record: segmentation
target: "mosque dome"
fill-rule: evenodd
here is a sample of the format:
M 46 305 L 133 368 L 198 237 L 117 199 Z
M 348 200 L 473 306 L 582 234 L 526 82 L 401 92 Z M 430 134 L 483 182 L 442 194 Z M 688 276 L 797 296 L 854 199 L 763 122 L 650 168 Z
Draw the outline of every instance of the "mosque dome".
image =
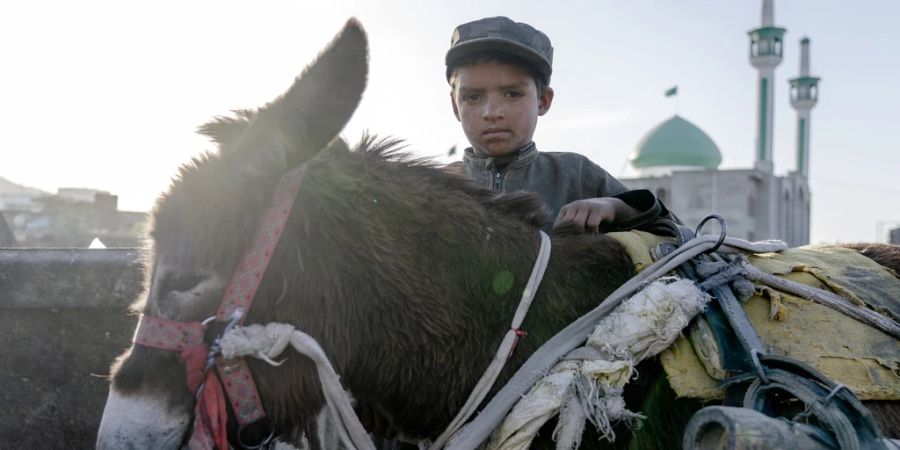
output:
M 634 151 L 628 158 L 635 169 L 642 170 L 653 168 L 677 168 L 714 169 L 721 163 L 722 157 L 718 148 L 709 136 L 694 124 L 676 115 L 649 131 L 639 143 Z

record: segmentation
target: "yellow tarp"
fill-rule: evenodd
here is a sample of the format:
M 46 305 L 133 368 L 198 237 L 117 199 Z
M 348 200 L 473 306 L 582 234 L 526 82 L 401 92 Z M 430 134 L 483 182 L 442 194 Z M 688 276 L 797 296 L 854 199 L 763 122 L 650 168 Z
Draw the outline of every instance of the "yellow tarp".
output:
M 847 385 L 862 399 L 900 400 L 900 341 L 825 306 L 784 293 L 761 289 L 744 306 L 750 320 L 771 353 L 791 357 L 818 369 L 837 382 Z M 818 247 L 809 246 L 774 254 L 752 255 L 750 262 L 764 271 L 796 281 L 832 291 L 858 305 L 866 305 L 896 318 L 900 301 L 900 281 L 895 274 L 853 250 L 830 246 Z M 683 336 L 659 356 L 673 388 L 679 396 L 706 399 L 722 398 L 723 393 L 698 359 L 689 340 Z M 639 243 L 648 244 L 642 251 L 646 254 L 635 259 L 636 269 L 641 270 L 650 263 L 649 250 L 658 241 L 639 232 L 609 233 L 625 244 L 630 254 L 640 252 Z
M 650 251 L 662 242 L 672 242 L 673 238 L 667 238 L 658 236 L 642 231 L 633 230 L 631 231 L 606 233 L 608 237 L 612 237 L 624 246 L 635 267 L 636 271 L 640 272 L 655 261 L 651 256 Z

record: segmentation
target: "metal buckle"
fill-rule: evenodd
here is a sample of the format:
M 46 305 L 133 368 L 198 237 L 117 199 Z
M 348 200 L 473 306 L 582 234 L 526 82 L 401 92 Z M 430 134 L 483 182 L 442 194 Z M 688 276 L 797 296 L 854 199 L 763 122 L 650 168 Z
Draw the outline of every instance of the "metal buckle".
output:
M 243 314 L 243 308 L 237 308 L 232 312 L 224 329 L 215 339 L 209 349 L 202 374 L 202 380 L 195 393 L 195 401 L 199 401 L 205 386 L 207 375 L 210 369 L 215 365 L 215 361 L 217 357 L 221 352 L 221 340 L 224 335 L 238 324 Z M 216 316 L 212 316 L 201 322 L 205 327 L 214 320 Z
M 714 246 L 703 253 L 706 254 L 710 254 L 718 250 L 724 242 L 727 235 L 727 227 L 726 220 L 721 216 L 717 214 L 710 214 L 701 221 L 693 233 L 697 236 L 702 228 L 708 220 L 715 219 L 719 223 L 720 229 L 719 238 Z

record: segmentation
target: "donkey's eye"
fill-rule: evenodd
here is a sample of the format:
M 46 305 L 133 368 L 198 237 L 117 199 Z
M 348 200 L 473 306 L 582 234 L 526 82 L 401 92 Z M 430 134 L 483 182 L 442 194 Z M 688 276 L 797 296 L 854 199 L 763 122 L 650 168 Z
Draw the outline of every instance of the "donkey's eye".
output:
M 199 284 L 204 279 L 201 276 L 193 274 L 188 274 L 172 273 L 163 277 L 159 284 L 159 291 L 164 294 L 171 292 L 182 292 L 191 290 Z

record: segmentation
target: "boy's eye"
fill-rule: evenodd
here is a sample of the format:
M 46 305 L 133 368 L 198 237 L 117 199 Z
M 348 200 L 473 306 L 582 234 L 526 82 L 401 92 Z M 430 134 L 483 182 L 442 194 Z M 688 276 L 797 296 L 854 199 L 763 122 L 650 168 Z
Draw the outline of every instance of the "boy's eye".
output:
M 468 102 L 472 102 L 476 101 L 480 98 L 480 94 L 464 94 L 462 97 L 463 101 Z
M 523 92 L 516 90 L 511 90 L 507 92 L 507 96 L 509 97 L 516 98 L 521 97 L 525 94 Z

